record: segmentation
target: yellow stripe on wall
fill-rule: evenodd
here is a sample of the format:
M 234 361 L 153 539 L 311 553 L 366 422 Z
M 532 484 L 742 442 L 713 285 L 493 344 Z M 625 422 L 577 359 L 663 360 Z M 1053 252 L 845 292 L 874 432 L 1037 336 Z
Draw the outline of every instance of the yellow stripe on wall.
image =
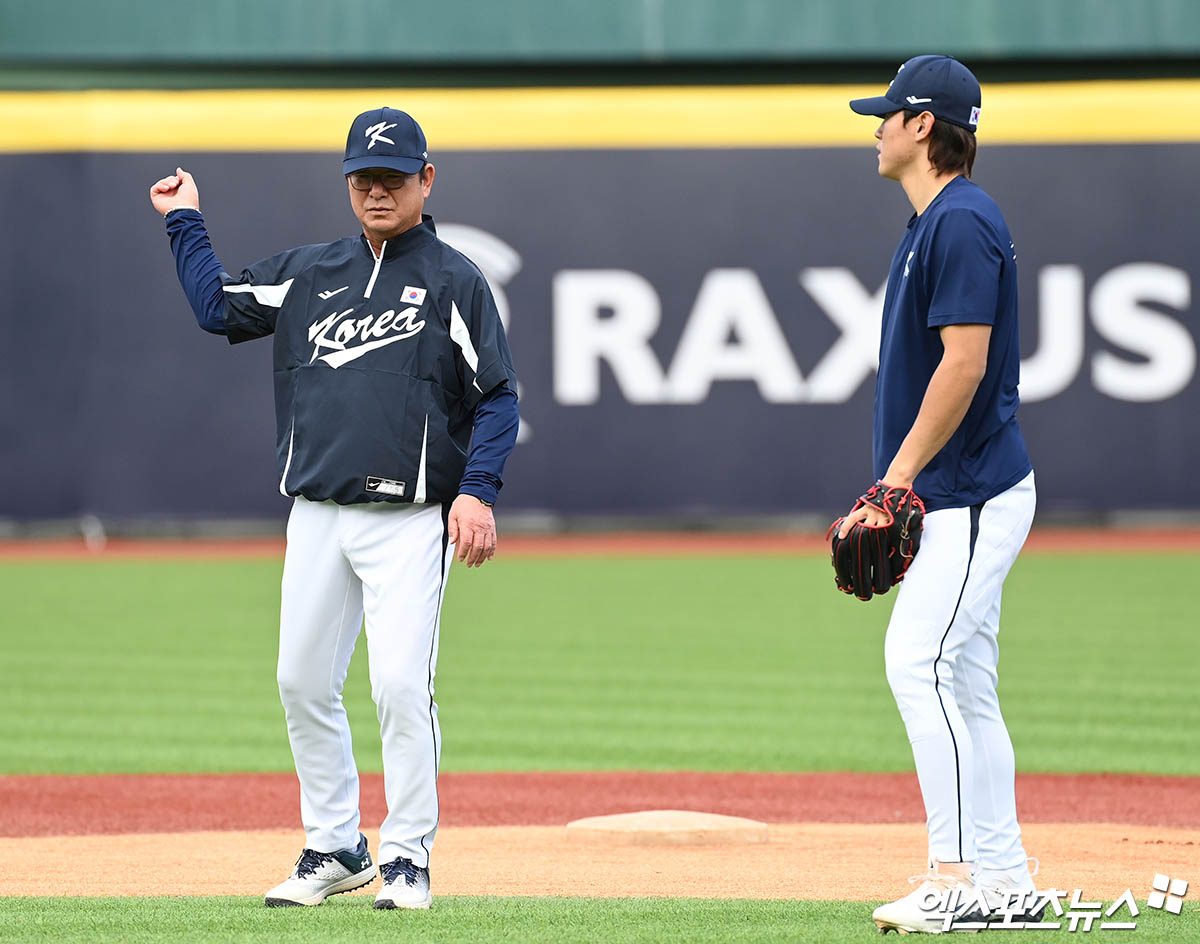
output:
M 0 152 L 118 151 L 123 152 L 234 151 L 340 151 L 351 119 L 359 112 L 385 104 L 411 112 L 425 128 L 431 150 L 528 149 L 854 146 L 870 142 L 875 120 L 853 114 L 846 105 L 850 98 L 879 95 L 883 85 L 583 88 L 146 91 L 0 92 Z M 1181 142 L 1200 140 L 1200 79 L 998 84 L 985 87 L 979 137 L 982 144 Z

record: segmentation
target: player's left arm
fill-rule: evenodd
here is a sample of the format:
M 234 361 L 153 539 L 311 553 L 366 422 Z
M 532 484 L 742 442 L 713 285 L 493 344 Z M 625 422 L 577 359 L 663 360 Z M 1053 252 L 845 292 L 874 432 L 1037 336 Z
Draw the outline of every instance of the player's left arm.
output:
M 928 254 L 922 261 L 923 274 L 931 283 L 927 327 L 938 330 L 944 353 L 927 386 L 917 417 L 881 480 L 887 486 L 911 489 L 917 476 L 952 437 L 963 420 L 985 374 L 1004 253 L 998 235 L 986 219 L 969 210 L 955 210 L 943 216 L 931 236 Z M 859 521 L 878 527 L 887 517 L 868 504 L 848 515 L 838 533 L 841 538 Z
M 882 481 L 889 486 L 911 488 L 917 476 L 953 436 L 966 414 L 986 371 L 991 332 L 991 324 L 953 324 L 940 328 L 940 335 L 944 350 L 939 364 L 931 378 L 915 421 L 892 461 Z
M 919 474 L 955 433 L 966 414 L 986 371 L 992 325 L 982 324 L 953 324 L 940 328 L 940 335 L 944 349 L 943 355 L 929 382 L 916 418 L 881 481 L 887 486 L 910 489 Z M 870 505 L 864 505 L 848 515 L 839 531 L 839 537 L 845 538 L 854 524 L 863 521 L 869 526 L 878 526 L 887 520 L 884 513 Z

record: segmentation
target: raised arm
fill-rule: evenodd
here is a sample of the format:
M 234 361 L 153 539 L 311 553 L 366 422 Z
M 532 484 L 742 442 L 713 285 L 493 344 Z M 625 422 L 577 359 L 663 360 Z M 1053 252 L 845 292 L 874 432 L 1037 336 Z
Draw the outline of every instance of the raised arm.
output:
M 149 189 L 152 206 L 164 216 L 180 282 L 200 327 L 210 333 L 226 336 L 222 282 L 223 269 L 213 250 L 199 207 L 198 191 L 193 176 L 178 167 L 175 175 L 161 179 Z

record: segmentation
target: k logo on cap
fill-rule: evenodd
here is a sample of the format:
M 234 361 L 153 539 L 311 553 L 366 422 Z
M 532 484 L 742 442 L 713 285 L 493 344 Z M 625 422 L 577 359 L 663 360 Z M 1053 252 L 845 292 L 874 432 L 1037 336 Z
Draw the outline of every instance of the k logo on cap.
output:
M 395 123 L 388 124 L 388 123 L 381 122 L 372 126 L 365 130 L 365 135 L 370 139 L 367 147 L 369 151 L 376 143 L 383 142 L 394 145 L 396 143 L 390 138 L 384 137 L 383 133 L 397 126 Z
M 384 107 L 363 113 L 355 118 L 348 134 L 343 165 L 343 175 L 371 168 L 384 168 L 408 174 L 420 173 L 428 158 L 425 135 L 415 120 L 405 112 Z

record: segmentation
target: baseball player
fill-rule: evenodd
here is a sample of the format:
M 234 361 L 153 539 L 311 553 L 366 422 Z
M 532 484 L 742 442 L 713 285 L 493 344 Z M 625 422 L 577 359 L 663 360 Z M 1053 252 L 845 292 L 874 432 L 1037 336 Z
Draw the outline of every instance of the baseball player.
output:
M 497 551 L 492 509 L 518 429 L 516 381 L 501 320 L 484 277 L 470 261 L 437 238 L 432 218 L 421 213 L 436 176 L 421 128 L 407 113 L 383 107 L 359 115 L 350 126 L 342 168 L 361 235 L 290 249 L 228 276 L 212 251 L 192 176 L 181 169 L 150 187 L 151 202 L 164 216 L 181 283 L 201 327 L 236 343 L 273 335 L 277 455 L 280 493 L 293 497 L 282 582 L 278 682 L 300 786 L 306 845 L 289 878 L 266 894 L 266 905 L 319 905 L 326 897 L 367 885 L 378 873 L 359 828 L 359 782 L 342 695 L 344 680 L 365 615 L 371 684 L 381 730 L 388 814 L 380 828 L 381 887 L 375 908 L 429 908 L 429 859 L 439 819 L 437 781 L 441 739 L 433 693 L 441 607 L 452 558 L 477 567 Z
M 1034 474 L 1017 420 L 1019 365 L 1016 252 L 1005 221 L 993 200 L 971 180 L 981 103 L 980 84 L 966 66 L 947 56 L 925 55 L 905 61 L 882 96 L 851 101 L 853 111 L 883 119 L 876 131 L 879 175 L 899 182 L 915 210 L 892 260 L 884 303 L 873 429 L 874 477 L 888 487 L 911 489 L 925 502 L 924 532 L 919 550 L 902 584 L 886 634 L 886 673 L 910 740 L 927 815 L 930 869 L 916 891 L 873 912 L 880 931 L 937 931 L 945 925 L 936 903 L 949 901 L 952 913 L 963 919 L 987 917 L 1001 907 L 1025 921 L 1041 920 L 1014 806 L 1014 753 L 996 696 L 1001 588 L 1030 528 L 1035 506 Z M 845 519 L 838 533 L 843 539 L 860 520 L 873 527 L 883 523 L 879 510 L 865 504 Z

